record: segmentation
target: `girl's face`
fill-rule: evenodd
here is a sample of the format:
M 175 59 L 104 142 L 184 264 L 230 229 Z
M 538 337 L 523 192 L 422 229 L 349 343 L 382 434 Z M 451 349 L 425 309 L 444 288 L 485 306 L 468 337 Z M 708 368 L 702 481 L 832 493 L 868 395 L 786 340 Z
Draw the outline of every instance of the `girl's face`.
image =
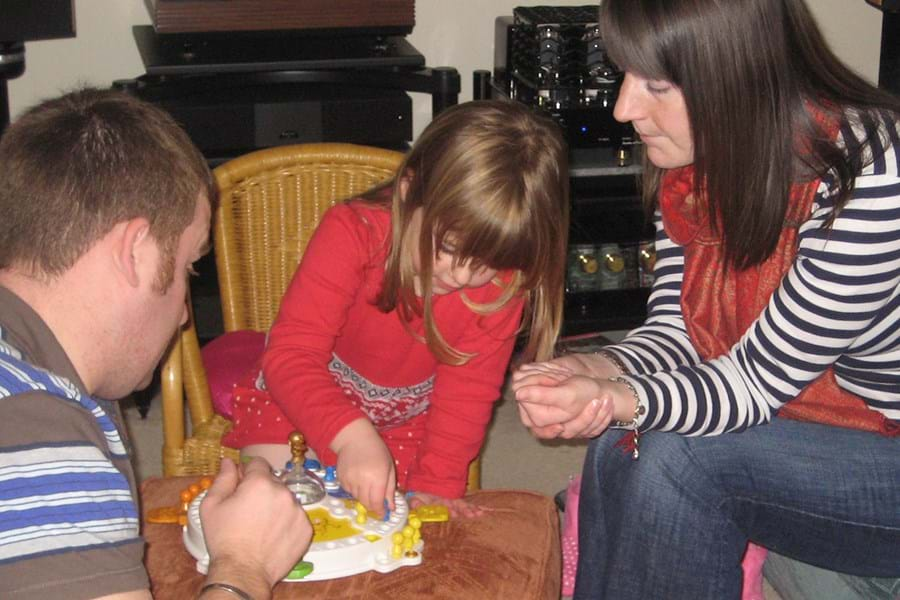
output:
M 438 253 L 433 263 L 432 270 L 432 291 L 434 295 L 444 295 L 468 288 L 477 288 L 487 284 L 496 276 L 497 270 L 482 266 L 473 267 L 470 262 L 463 263 L 455 260 L 456 252 L 451 240 L 445 240 L 438 248 Z M 413 213 L 411 229 L 417 236 L 421 226 L 422 209 L 418 207 Z M 417 253 L 414 257 L 414 265 L 417 271 L 421 271 Z M 436 245 L 441 242 L 435 240 Z
M 432 288 L 434 295 L 443 295 L 467 288 L 477 288 L 487 284 L 496 276 L 497 270 L 482 266 L 473 267 L 470 261 L 466 263 L 461 263 L 455 260 L 455 250 L 450 241 L 445 241 L 438 250 L 438 254 L 433 263 Z
M 667 169 L 682 167 L 694 163 L 694 151 L 693 138 L 686 106 L 682 91 L 670 82 L 659 80 L 649 80 L 627 71 L 624 77 L 614 111 L 614 117 L 621 122 L 631 122 L 643 141 L 647 158 L 657 167 Z

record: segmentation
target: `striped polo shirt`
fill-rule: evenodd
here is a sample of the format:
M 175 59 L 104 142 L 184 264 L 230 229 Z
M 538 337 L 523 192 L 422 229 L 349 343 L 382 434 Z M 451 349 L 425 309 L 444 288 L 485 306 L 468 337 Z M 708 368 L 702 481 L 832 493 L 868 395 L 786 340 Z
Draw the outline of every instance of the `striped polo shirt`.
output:
M 0 286 L 0 598 L 88 598 L 149 588 L 142 562 L 144 542 L 140 536 L 135 484 L 117 404 L 87 396 L 79 377 L 50 330 L 30 308 L 8 291 Z

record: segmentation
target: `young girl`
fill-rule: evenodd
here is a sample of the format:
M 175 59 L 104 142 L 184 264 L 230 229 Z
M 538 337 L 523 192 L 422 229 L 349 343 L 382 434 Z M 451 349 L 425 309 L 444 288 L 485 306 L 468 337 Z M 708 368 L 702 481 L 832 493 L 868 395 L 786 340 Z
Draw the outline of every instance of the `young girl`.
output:
M 525 358 L 549 359 L 561 321 L 568 222 L 568 179 L 566 149 L 557 125 L 516 102 L 483 101 L 461 104 L 443 112 L 421 133 L 392 184 L 331 208 L 323 218 L 282 301 L 280 312 L 269 334 L 261 372 L 235 390 L 234 429 L 224 442 L 280 467 L 289 458 L 286 441 L 291 430 L 301 430 L 323 464 L 336 464 L 343 488 L 372 511 L 382 511 L 385 499 L 392 509 L 395 487 L 412 492 L 411 505 L 442 503 L 455 515 L 474 515 L 480 511 L 463 501 L 469 465 L 480 450 L 518 333 L 526 331 Z

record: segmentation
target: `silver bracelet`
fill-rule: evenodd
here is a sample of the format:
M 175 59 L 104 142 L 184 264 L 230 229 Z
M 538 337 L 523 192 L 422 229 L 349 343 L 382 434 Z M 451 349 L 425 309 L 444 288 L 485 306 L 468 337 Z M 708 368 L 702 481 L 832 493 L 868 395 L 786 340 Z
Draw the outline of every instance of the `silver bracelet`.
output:
M 629 421 L 624 421 L 614 420 L 614 426 L 627 429 L 633 432 L 633 446 L 632 456 L 635 461 L 639 458 L 639 439 L 640 433 L 638 427 L 639 418 L 646 412 L 646 407 L 642 404 L 640 396 L 637 390 L 631 381 L 623 377 L 610 377 L 608 381 L 625 385 L 630 391 L 635 400 L 635 407 L 632 419 Z
M 628 369 L 620 357 L 609 350 L 601 349 L 596 352 L 596 354 L 604 357 L 618 370 L 621 375 L 627 374 L 629 371 Z
M 230 593 L 241 600 L 253 600 L 251 596 L 241 589 L 230 584 L 219 582 L 212 582 L 214 583 L 209 583 L 203 586 L 200 591 L 199 597 L 202 597 L 206 592 L 214 590 L 222 590 Z

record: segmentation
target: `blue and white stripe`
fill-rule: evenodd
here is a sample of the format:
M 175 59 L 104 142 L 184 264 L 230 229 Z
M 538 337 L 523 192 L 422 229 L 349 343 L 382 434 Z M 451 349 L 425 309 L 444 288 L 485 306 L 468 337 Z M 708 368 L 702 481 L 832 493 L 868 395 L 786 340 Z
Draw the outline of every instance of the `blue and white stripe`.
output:
M 112 463 L 112 457 L 127 458 L 122 440 L 113 421 L 94 399 L 81 394 L 71 382 L 20 360 L 21 353 L 5 343 L 0 343 L 0 402 L 9 401 L 12 396 L 26 392 L 43 391 L 65 402 L 74 402 L 90 412 L 106 439 L 107 448 L 101 448 L 81 439 L 51 443 L 0 446 L 0 564 L 56 553 L 114 546 L 139 541 L 139 523 L 137 509 L 127 477 Z
M 0 563 L 62 551 L 81 550 L 132 541 L 138 536 L 139 526 L 137 511 L 127 480 L 96 447 L 89 444 L 61 444 L 0 449 Z
M 114 457 L 123 458 L 128 455 L 115 423 L 95 399 L 81 394 L 77 387 L 69 380 L 29 364 L 17 357 L 21 355 L 10 344 L 0 341 L 0 400 L 6 397 L 32 391 L 45 391 L 78 405 L 91 412 L 104 434 L 110 451 Z
M 702 362 L 690 343 L 680 311 L 680 292 L 684 263 L 683 250 L 666 236 L 657 213 L 657 278 L 648 303 L 648 318 L 645 325 L 631 332 L 621 344 L 610 346 L 634 374 L 630 377 L 649 408 L 641 422 L 641 429 L 675 431 L 689 435 L 712 435 L 741 429 L 770 420 L 776 411 L 833 364 L 839 386 L 861 397 L 870 408 L 900 422 L 900 161 L 896 124 L 891 119 L 869 141 L 870 161 L 857 178 L 852 196 L 828 230 L 821 227 L 834 210 L 830 181 L 822 181 L 810 219 L 800 227 L 798 257 L 758 320 L 726 355 Z M 860 144 L 867 134 L 861 125 L 842 129 L 842 140 L 850 146 Z

